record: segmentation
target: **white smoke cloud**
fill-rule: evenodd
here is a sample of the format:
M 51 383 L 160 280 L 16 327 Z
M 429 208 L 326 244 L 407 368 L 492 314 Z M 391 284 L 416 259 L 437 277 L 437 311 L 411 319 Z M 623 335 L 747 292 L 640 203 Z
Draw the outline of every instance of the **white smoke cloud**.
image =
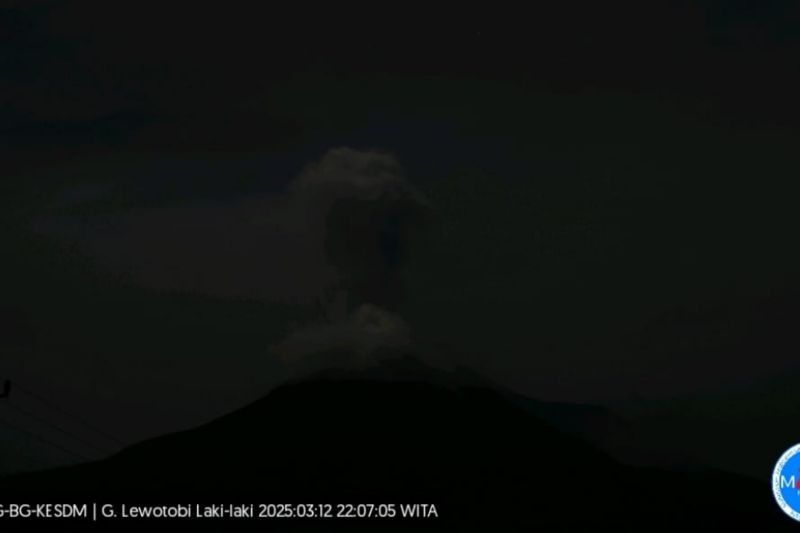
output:
M 367 360 L 382 348 L 402 348 L 412 345 L 409 327 L 401 317 L 377 306 L 370 304 L 362 304 L 349 315 L 335 322 L 318 322 L 297 328 L 281 341 L 270 347 L 270 351 L 290 363 L 302 358 L 330 352 L 337 354 L 343 353 L 353 356 L 358 360 Z
M 391 154 L 372 151 L 360 151 L 347 148 L 337 148 L 329 151 L 319 162 L 309 165 L 289 186 L 290 197 L 294 199 L 316 200 L 326 207 L 338 200 L 346 198 L 354 198 L 373 201 L 386 196 L 397 198 L 410 199 L 423 205 L 428 204 L 424 198 L 403 175 L 398 161 Z
M 147 287 L 227 298 L 242 298 L 305 305 L 318 302 L 331 287 L 341 286 L 344 273 L 332 258 L 326 241 L 331 231 L 330 213 L 348 201 L 356 201 L 362 210 L 365 204 L 380 213 L 384 204 L 394 202 L 392 209 L 429 209 L 426 200 L 404 176 L 399 163 L 391 154 L 342 148 L 328 150 L 320 160 L 306 166 L 286 187 L 281 195 L 251 197 L 214 204 L 184 205 L 138 210 L 119 215 L 108 215 L 79 227 L 74 221 L 54 220 L 46 225 L 46 231 L 84 242 L 99 262 L 118 272 L 124 272 L 129 280 Z M 337 234 L 347 240 L 344 264 L 359 264 L 360 256 L 348 262 L 347 254 L 378 248 L 370 232 L 350 233 L 348 228 L 339 228 Z M 355 217 L 361 229 L 374 220 Z M 372 275 L 369 266 L 351 276 Z

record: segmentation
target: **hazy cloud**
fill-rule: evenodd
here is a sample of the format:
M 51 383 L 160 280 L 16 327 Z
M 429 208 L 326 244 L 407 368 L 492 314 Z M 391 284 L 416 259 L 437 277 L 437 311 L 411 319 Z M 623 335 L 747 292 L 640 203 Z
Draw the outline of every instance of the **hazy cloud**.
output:
M 136 283 L 153 288 L 230 298 L 258 299 L 308 305 L 326 299 L 324 295 L 337 288 L 349 291 L 353 307 L 361 303 L 386 304 L 403 251 L 403 243 L 412 237 L 412 229 L 430 209 L 425 199 L 405 178 L 396 159 L 391 154 L 342 148 L 329 150 L 319 161 L 310 164 L 286 185 L 283 194 L 229 200 L 224 203 L 168 206 L 80 220 L 51 219 L 44 229 L 87 243 L 90 253 L 111 270 L 123 273 Z
M 356 310 L 339 320 L 333 322 L 322 321 L 295 328 L 286 338 L 272 346 L 269 350 L 288 362 L 294 362 L 301 358 L 328 353 L 336 355 L 341 354 L 360 360 L 366 360 L 380 348 L 401 348 L 411 344 L 409 327 L 401 317 L 372 304 L 362 304 Z

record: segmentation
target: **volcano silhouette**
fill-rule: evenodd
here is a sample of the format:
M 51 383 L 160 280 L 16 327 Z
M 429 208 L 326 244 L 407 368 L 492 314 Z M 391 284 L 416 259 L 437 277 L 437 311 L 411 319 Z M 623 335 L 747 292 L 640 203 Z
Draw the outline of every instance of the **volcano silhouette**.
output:
M 716 530 L 770 531 L 793 526 L 772 502 L 769 484 L 709 469 L 677 470 L 624 466 L 583 439 L 557 428 L 499 391 L 477 380 L 427 371 L 419 366 L 400 364 L 381 371 L 330 372 L 277 388 L 258 401 L 196 429 L 164 436 L 131 447 L 104 461 L 11 477 L 0 482 L 0 494 L 4 499 L 30 497 L 85 499 L 92 501 L 246 501 L 272 503 L 435 503 L 439 517 L 405 526 L 461 530 L 593 531 Z M 388 524 L 370 523 L 372 531 Z

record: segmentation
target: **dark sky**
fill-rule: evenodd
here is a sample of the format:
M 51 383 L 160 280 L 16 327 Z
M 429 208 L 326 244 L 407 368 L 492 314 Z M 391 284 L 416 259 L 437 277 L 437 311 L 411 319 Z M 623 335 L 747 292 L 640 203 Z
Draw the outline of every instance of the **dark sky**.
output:
M 490 6 L 440 8 L 377 4 L 372 9 L 294 4 L 291 9 L 269 5 L 29 0 L 0 3 L 0 140 L 3 252 L 3 369 L 130 440 L 186 426 L 231 409 L 304 367 L 306 355 L 343 346 L 366 358 L 376 346 L 406 344 L 433 360 L 471 366 L 532 396 L 582 401 L 753 391 L 796 369 L 797 256 L 795 252 L 800 78 L 800 7 L 788 1 L 551 2 L 517 12 Z

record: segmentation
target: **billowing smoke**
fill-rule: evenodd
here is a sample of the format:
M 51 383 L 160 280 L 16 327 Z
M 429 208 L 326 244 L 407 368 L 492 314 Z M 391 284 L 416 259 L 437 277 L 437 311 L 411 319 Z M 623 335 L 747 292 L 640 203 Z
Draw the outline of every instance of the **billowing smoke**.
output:
M 321 312 L 317 321 L 297 328 L 284 339 L 272 347 L 272 351 L 289 363 L 306 356 L 320 356 L 353 358 L 362 361 L 383 348 L 401 348 L 411 345 L 409 328 L 402 318 L 390 311 L 403 296 L 401 269 L 410 241 L 428 226 L 431 214 L 429 203 L 403 176 L 396 160 L 391 155 L 374 152 L 362 152 L 344 148 L 330 151 L 321 161 L 308 167 L 290 186 L 288 200 L 293 213 L 302 213 L 307 224 L 324 219 L 322 244 L 327 260 L 337 273 L 334 289 L 325 292 L 319 303 Z
M 430 209 L 425 199 L 405 178 L 396 159 L 391 154 L 340 148 L 328 151 L 320 160 L 305 167 L 279 195 L 261 195 L 215 203 L 187 204 L 129 211 L 123 214 L 106 215 L 83 226 L 61 219 L 50 221 L 45 230 L 86 242 L 99 260 L 139 284 L 160 289 L 227 298 L 250 299 L 312 306 L 332 290 L 347 289 L 351 306 L 367 303 L 390 306 L 399 293 L 397 272 L 404 259 L 407 245 L 429 218 Z
M 396 160 L 388 154 L 358 151 L 343 148 L 331 151 L 318 163 L 310 166 L 291 184 L 290 195 L 296 209 L 324 214 L 325 222 L 323 235 L 325 254 L 329 263 L 338 271 L 338 282 L 348 293 L 355 304 L 370 303 L 392 308 L 402 296 L 400 268 L 406 256 L 409 241 L 426 228 L 430 217 L 430 209 L 427 201 L 403 176 Z
M 92 221 L 85 227 L 76 227 L 62 220 L 51 221 L 50 230 L 63 233 L 73 231 L 72 236 L 88 242 L 95 256 L 115 271 L 124 272 L 129 280 L 151 288 L 230 299 L 244 299 L 278 303 L 306 309 L 321 322 L 298 327 L 278 350 L 290 359 L 317 346 L 347 344 L 360 353 L 370 352 L 372 346 L 400 339 L 399 326 L 386 336 L 365 326 L 373 316 L 392 317 L 403 295 L 402 268 L 411 242 L 427 230 L 433 211 L 424 197 L 405 177 L 397 160 L 389 153 L 339 148 L 328 151 L 321 159 L 306 166 L 278 195 L 260 195 L 210 204 L 187 204 L 134 210 Z M 308 343 L 298 341 L 300 335 L 308 335 Z M 394 317 L 387 322 L 399 323 Z
M 367 359 L 380 349 L 401 349 L 411 345 L 410 331 L 406 323 L 397 315 L 371 304 L 362 304 L 350 314 L 337 320 L 331 321 L 322 320 L 295 329 L 283 340 L 271 347 L 271 351 L 289 363 L 310 355 L 341 357 L 348 362 L 358 362 Z

